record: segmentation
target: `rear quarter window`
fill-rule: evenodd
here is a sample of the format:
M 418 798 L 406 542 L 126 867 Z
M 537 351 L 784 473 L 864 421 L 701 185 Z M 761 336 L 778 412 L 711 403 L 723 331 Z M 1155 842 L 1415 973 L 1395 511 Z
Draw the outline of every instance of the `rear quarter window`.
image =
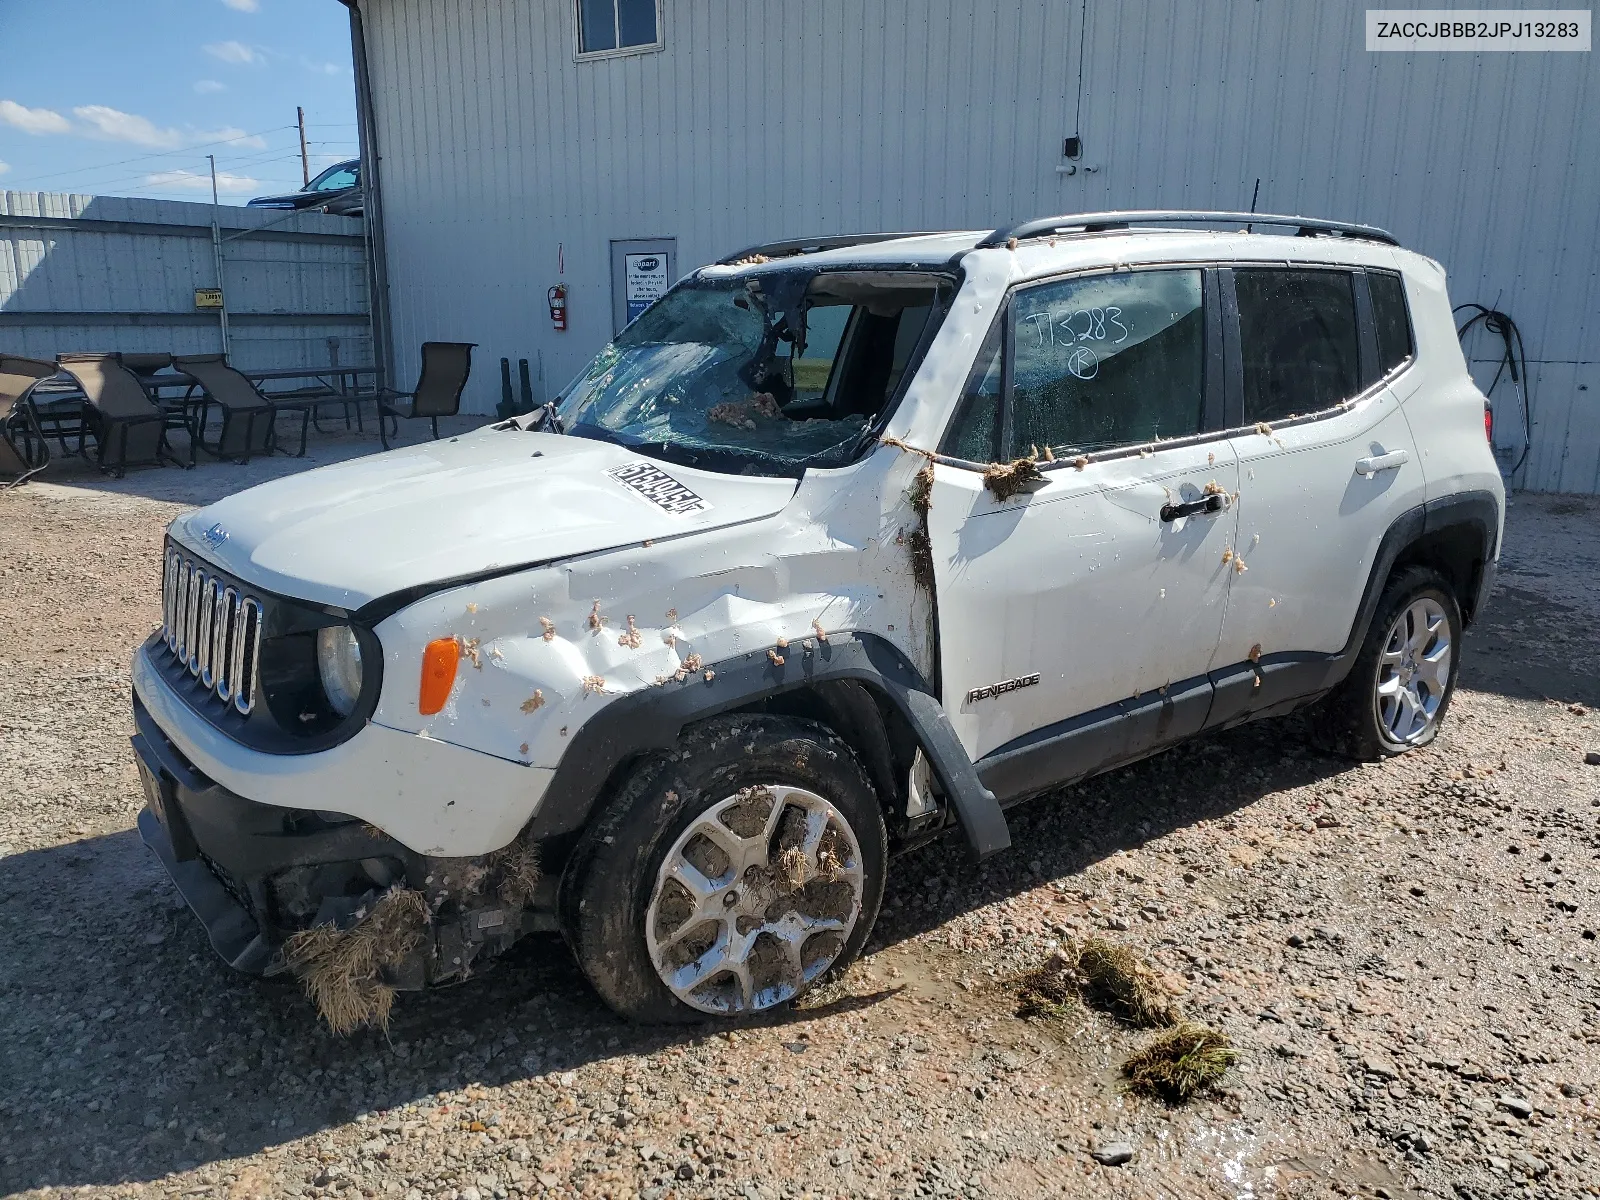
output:
M 1402 279 L 1399 275 L 1376 271 L 1368 271 L 1368 280 L 1379 352 L 1380 372 L 1386 375 L 1414 354 L 1414 344 Z

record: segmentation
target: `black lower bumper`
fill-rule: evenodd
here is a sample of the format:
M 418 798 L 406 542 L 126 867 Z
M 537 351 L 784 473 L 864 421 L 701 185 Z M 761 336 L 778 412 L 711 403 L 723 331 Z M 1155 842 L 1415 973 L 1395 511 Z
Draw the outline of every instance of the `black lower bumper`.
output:
M 171 839 L 153 811 L 148 807 L 139 814 L 138 827 L 142 840 L 154 852 L 173 880 L 183 898 L 205 928 L 213 948 L 234 969 L 254 975 L 271 975 L 280 971 L 275 948 L 261 936 L 260 929 L 252 915 L 236 901 L 209 868 L 197 859 L 185 862 L 176 860 Z
M 279 949 L 291 934 L 317 924 L 349 928 L 390 885 L 426 889 L 431 937 L 424 947 L 386 977 L 395 987 L 414 988 L 465 976 L 475 959 L 500 954 L 525 931 L 552 927 L 556 878 L 539 879 L 532 894 L 502 902 L 495 889 L 494 855 L 452 860 L 419 855 L 363 820 L 318 811 L 294 810 L 254 802 L 225 788 L 198 770 L 163 732 L 135 694 L 133 707 L 137 734 L 132 738 L 147 803 L 138 820 L 139 831 L 206 929 L 213 947 L 235 970 L 268 976 L 286 970 Z
M 137 732 L 132 741 L 145 791 L 146 807 L 137 821 L 142 839 L 159 858 L 185 900 L 203 924 L 216 951 L 235 969 L 254 974 L 273 974 L 283 969 L 276 950 L 290 933 L 307 925 L 309 913 L 287 914 L 278 900 L 279 888 L 274 884 L 300 871 L 308 885 L 349 876 L 357 893 L 372 884 L 361 879 L 361 862 L 391 862 L 399 875 L 416 868 L 410 851 L 371 826 L 354 819 L 330 821 L 323 815 L 258 804 L 227 790 L 197 770 L 169 740 L 135 696 L 134 713 Z

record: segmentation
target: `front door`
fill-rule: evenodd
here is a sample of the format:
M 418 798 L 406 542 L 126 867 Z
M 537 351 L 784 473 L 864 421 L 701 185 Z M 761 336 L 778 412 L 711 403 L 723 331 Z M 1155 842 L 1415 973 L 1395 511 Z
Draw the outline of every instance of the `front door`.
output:
M 936 464 L 928 520 L 935 570 L 944 705 L 972 759 L 1027 757 L 1028 764 L 984 779 L 1003 799 L 1134 756 L 1153 738 L 1171 741 L 1201 727 L 1210 701 L 1209 669 L 1222 627 L 1230 568 L 1223 555 L 1233 542 L 1238 474 L 1229 442 L 1203 432 L 1220 425 L 1220 331 L 1213 281 L 1203 269 L 1141 270 L 1049 281 L 1017 290 L 983 353 L 941 450 L 971 466 Z M 985 483 L 983 464 L 1038 453 L 1046 481 L 1013 494 Z

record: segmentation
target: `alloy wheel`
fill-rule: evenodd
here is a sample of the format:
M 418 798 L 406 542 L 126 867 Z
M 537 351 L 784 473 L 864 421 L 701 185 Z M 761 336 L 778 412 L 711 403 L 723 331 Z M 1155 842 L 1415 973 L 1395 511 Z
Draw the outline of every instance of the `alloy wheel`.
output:
M 745 788 L 701 813 L 676 840 L 661 866 L 646 914 L 646 940 L 651 961 L 663 982 L 681 1002 L 701 1011 L 722 1015 L 758 1012 L 793 998 L 829 969 L 843 950 L 861 913 L 864 879 L 860 842 L 842 813 L 823 796 L 802 788 L 773 785 Z
M 1426 736 L 1434 725 L 1450 684 L 1452 647 L 1450 622 L 1443 607 L 1435 600 L 1423 595 L 1412 602 L 1398 615 L 1387 634 L 1378 664 L 1375 698 L 1378 720 L 1388 738 L 1398 744 L 1415 744 Z

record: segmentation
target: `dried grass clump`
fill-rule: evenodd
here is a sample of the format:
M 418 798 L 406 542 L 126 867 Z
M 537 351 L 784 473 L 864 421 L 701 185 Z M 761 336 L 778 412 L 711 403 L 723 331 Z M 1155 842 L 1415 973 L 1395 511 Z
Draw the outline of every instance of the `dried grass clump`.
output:
M 543 875 L 537 846 L 528 844 L 519 839 L 488 856 L 486 862 L 489 871 L 501 875 L 497 893 L 499 898 L 508 908 L 519 909 L 527 904 Z
M 1172 996 L 1157 974 L 1130 949 L 1099 938 L 1088 938 L 1078 949 L 1076 971 L 1082 981 L 1082 993 L 1086 1002 L 1110 1012 L 1133 1025 L 1144 1028 L 1171 1026 L 1181 1019 Z
M 283 957 L 334 1034 L 345 1036 L 368 1024 L 387 1031 L 395 990 L 379 978 L 385 968 L 399 965 L 422 945 L 431 916 L 424 896 L 417 891 L 396 886 L 380 896 L 368 913 L 346 931 L 326 925 L 295 933 L 284 943 Z
M 1157 1098 L 1174 1105 L 1183 1103 L 1196 1094 L 1214 1088 L 1239 1055 L 1224 1034 L 1197 1024 L 1185 1023 L 1159 1037 L 1124 1063 L 1122 1069 L 1132 1091 Z
M 1004 502 L 1020 492 L 1031 482 L 1044 479 L 1038 468 L 1037 460 L 1028 455 L 1006 464 L 992 463 L 986 469 L 983 477 L 984 485 L 995 497 L 997 501 Z
M 1080 1009 L 1078 983 L 1070 956 L 1057 951 L 1043 966 L 1024 974 L 1017 982 L 1018 1016 L 1064 1026 Z

